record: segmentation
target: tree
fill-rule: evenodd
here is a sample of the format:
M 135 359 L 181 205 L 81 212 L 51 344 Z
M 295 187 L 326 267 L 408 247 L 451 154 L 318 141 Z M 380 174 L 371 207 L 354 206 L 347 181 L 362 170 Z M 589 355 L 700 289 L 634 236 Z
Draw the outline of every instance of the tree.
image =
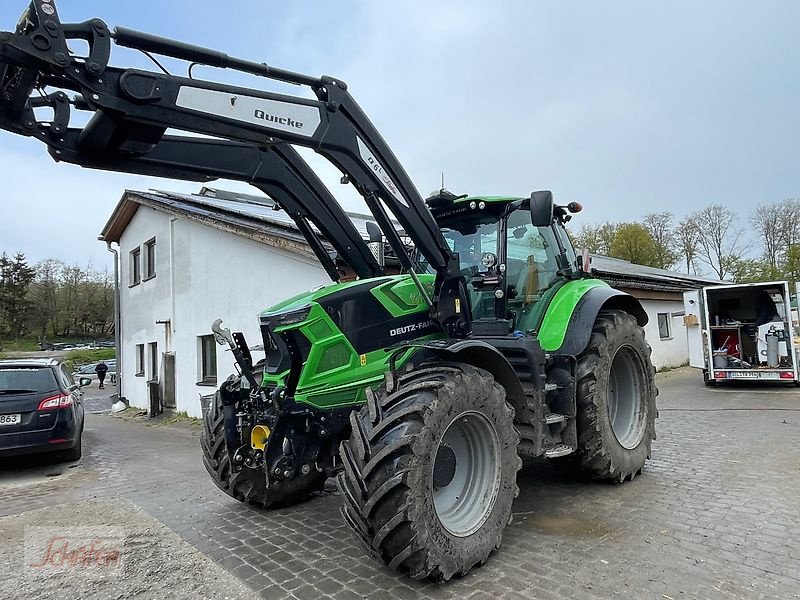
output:
M 38 332 L 39 339 L 43 341 L 47 336 L 48 328 L 55 336 L 58 332 L 57 317 L 58 313 L 57 294 L 61 277 L 65 266 L 61 261 L 54 259 L 46 259 L 36 265 L 36 276 L 31 286 L 29 296 L 32 303 L 31 317 L 34 330 Z
M 677 253 L 682 262 L 685 262 L 686 270 L 687 274 L 697 274 L 696 264 L 698 243 L 698 233 L 697 228 L 690 216 L 682 220 L 675 229 L 675 243 Z
M 786 254 L 786 263 L 784 269 L 784 277 L 794 284 L 800 281 L 800 244 L 796 244 L 789 247 Z M 792 287 L 794 290 L 794 285 Z
M 609 222 L 598 225 L 591 225 L 585 224 L 581 227 L 580 231 L 572 235 L 573 239 L 573 244 L 576 249 L 588 249 L 590 253 L 609 256 L 611 251 L 611 247 L 617 231 L 618 224 Z
M 757 258 L 741 258 L 732 260 L 729 266 L 730 275 L 733 281 L 739 283 L 750 283 L 766 281 L 773 279 L 770 274 L 770 266 L 767 261 Z
M 23 253 L 18 252 L 11 258 L 4 252 L 0 257 L 0 330 L 4 331 L 10 338 L 17 338 L 25 335 L 25 325 L 27 316 L 31 303 L 27 296 L 29 287 L 35 275 L 35 269 L 28 266 Z
M 751 217 L 751 222 L 755 231 L 759 236 L 762 247 L 762 256 L 765 262 L 772 270 L 776 270 L 780 259 L 781 243 L 784 233 L 781 229 L 783 225 L 781 215 L 781 210 L 774 204 L 763 204 L 756 207 Z
M 743 229 L 736 226 L 734 215 L 727 207 L 720 205 L 711 205 L 697 212 L 691 217 L 696 227 L 697 235 L 697 250 L 698 258 L 712 269 L 721 281 L 729 274 L 731 266 L 743 257 L 747 249 Z
M 782 278 L 787 256 L 788 249 L 800 241 L 800 203 L 795 199 L 786 199 L 782 201 L 758 205 L 751 216 L 751 222 L 759 238 L 763 260 L 768 266 L 768 270 L 770 278 Z
M 655 250 L 652 266 L 664 269 L 669 269 L 674 265 L 680 256 L 676 249 L 676 234 L 673 225 L 673 215 L 669 212 L 662 212 L 660 213 L 651 213 L 644 216 L 643 224 L 649 233 L 653 241 Z
M 610 248 L 610 256 L 627 260 L 633 263 L 650 266 L 655 266 L 657 252 L 655 243 L 646 227 L 637 223 L 622 223 L 617 228 L 616 234 Z

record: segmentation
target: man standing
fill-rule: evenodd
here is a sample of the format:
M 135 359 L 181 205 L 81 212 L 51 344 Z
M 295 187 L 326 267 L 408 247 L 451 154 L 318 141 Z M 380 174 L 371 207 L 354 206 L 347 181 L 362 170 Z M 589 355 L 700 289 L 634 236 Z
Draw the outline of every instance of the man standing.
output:
M 100 361 L 95 367 L 95 371 L 98 377 L 99 381 L 99 388 L 102 389 L 104 388 L 104 381 L 108 368 L 104 361 Z

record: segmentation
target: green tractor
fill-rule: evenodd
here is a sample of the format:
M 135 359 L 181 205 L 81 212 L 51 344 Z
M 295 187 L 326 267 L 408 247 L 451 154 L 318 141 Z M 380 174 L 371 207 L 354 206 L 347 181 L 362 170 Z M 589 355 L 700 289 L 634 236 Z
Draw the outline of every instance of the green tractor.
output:
M 638 301 L 589 275 L 588 256 L 577 257 L 564 228 L 580 205 L 555 206 L 550 192 L 535 192 L 528 197 L 460 197 L 443 190 L 424 201 L 393 153 L 339 79 L 304 75 L 120 27 L 112 31 L 99 19 L 62 25 L 52 0 L 32 0 L 13 32 L 0 33 L 0 128 L 43 141 L 56 160 L 93 168 L 204 182 L 222 178 L 245 181 L 271 196 L 292 218 L 334 283 L 286 300 L 259 315 L 266 358 L 256 363 L 243 336 L 213 324 L 218 342 L 229 345 L 239 368 L 219 389 L 205 419 L 202 443 L 204 465 L 218 487 L 235 499 L 267 508 L 300 503 L 336 476 L 345 521 L 368 551 L 388 566 L 416 578 L 448 579 L 484 562 L 500 544 L 511 515 L 522 457 L 547 457 L 560 468 L 595 479 L 622 482 L 639 474 L 650 454 L 656 415 L 654 373 L 642 327 L 648 318 Z M 317 99 L 301 98 L 160 72 L 110 66 L 111 43 L 200 65 L 231 69 L 308 88 Z M 343 182 L 355 186 L 375 219 L 366 242 L 331 194 L 293 147 L 311 147 L 343 172 Z M 78 38 L 87 44 L 86 56 L 74 55 L 67 42 Z M 92 114 L 81 126 L 70 126 L 73 111 Z M 383 259 L 387 250 L 397 274 L 391 274 Z M 265 284 L 260 276 L 253 284 L 254 295 Z M 202 135 L 166 134 L 168 130 Z
M 649 457 L 656 416 L 654 374 L 642 328 L 647 319 L 638 302 L 585 273 L 573 250 L 563 224 L 579 206 L 554 207 L 549 192 L 523 197 L 455 197 L 444 192 L 427 200 L 449 246 L 459 254 L 461 270 L 467 289 L 472 332 L 466 340 L 449 340 L 437 327 L 411 275 L 396 275 L 335 284 L 291 298 L 263 312 L 260 318 L 268 358 L 259 368 L 258 386 L 274 395 L 275 403 L 263 412 L 248 404 L 250 390 L 238 375 L 223 386 L 206 421 L 203 442 L 206 467 L 219 487 L 237 499 L 265 507 L 292 504 L 320 489 L 328 476 L 336 474 L 344 519 L 370 552 L 391 567 L 418 577 L 450 578 L 484 562 L 501 541 L 518 490 L 516 480 L 522 457 L 547 456 L 559 467 L 596 479 L 622 481 L 636 477 Z M 249 419 L 231 446 L 223 443 L 225 406 L 235 406 Z M 431 294 L 435 283 L 433 275 L 419 275 L 420 284 Z M 247 467 L 231 469 L 228 451 L 236 446 L 234 461 Z M 240 447 L 242 433 L 250 431 L 250 443 Z

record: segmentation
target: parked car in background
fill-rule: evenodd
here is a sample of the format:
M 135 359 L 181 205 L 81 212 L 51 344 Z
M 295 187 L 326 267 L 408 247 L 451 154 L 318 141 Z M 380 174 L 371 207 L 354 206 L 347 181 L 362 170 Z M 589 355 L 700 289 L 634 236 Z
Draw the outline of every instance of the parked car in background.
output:
M 64 364 L 57 359 L 28 359 L 24 360 L 0 360 L 0 456 L 7 456 L 48 452 L 60 452 L 65 460 L 78 460 L 81 456 L 81 443 L 84 420 L 83 393 Z
M 81 378 L 89 378 L 93 380 L 97 377 L 95 369 L 97 365 L 100 361 L 84 365 L 74 370 L 72 374 L 74 378 L 78 379 Z M 108 366 L 107 376 L 113 385 L 116 381 L 116 358 L 103 361 Z

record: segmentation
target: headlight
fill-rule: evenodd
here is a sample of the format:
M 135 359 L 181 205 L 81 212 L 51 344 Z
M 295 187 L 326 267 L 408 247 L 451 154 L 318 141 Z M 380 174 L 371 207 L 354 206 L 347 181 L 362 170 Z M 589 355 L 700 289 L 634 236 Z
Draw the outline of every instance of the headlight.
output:
M 270 315 L 266 315 L 261 318 L 262 322 L 268 322 L 272 328 L 282 326 L 300 323 L 307 319 L 312 308 L 312 304 L 309 304 L 293 309 L 289 311 Z

